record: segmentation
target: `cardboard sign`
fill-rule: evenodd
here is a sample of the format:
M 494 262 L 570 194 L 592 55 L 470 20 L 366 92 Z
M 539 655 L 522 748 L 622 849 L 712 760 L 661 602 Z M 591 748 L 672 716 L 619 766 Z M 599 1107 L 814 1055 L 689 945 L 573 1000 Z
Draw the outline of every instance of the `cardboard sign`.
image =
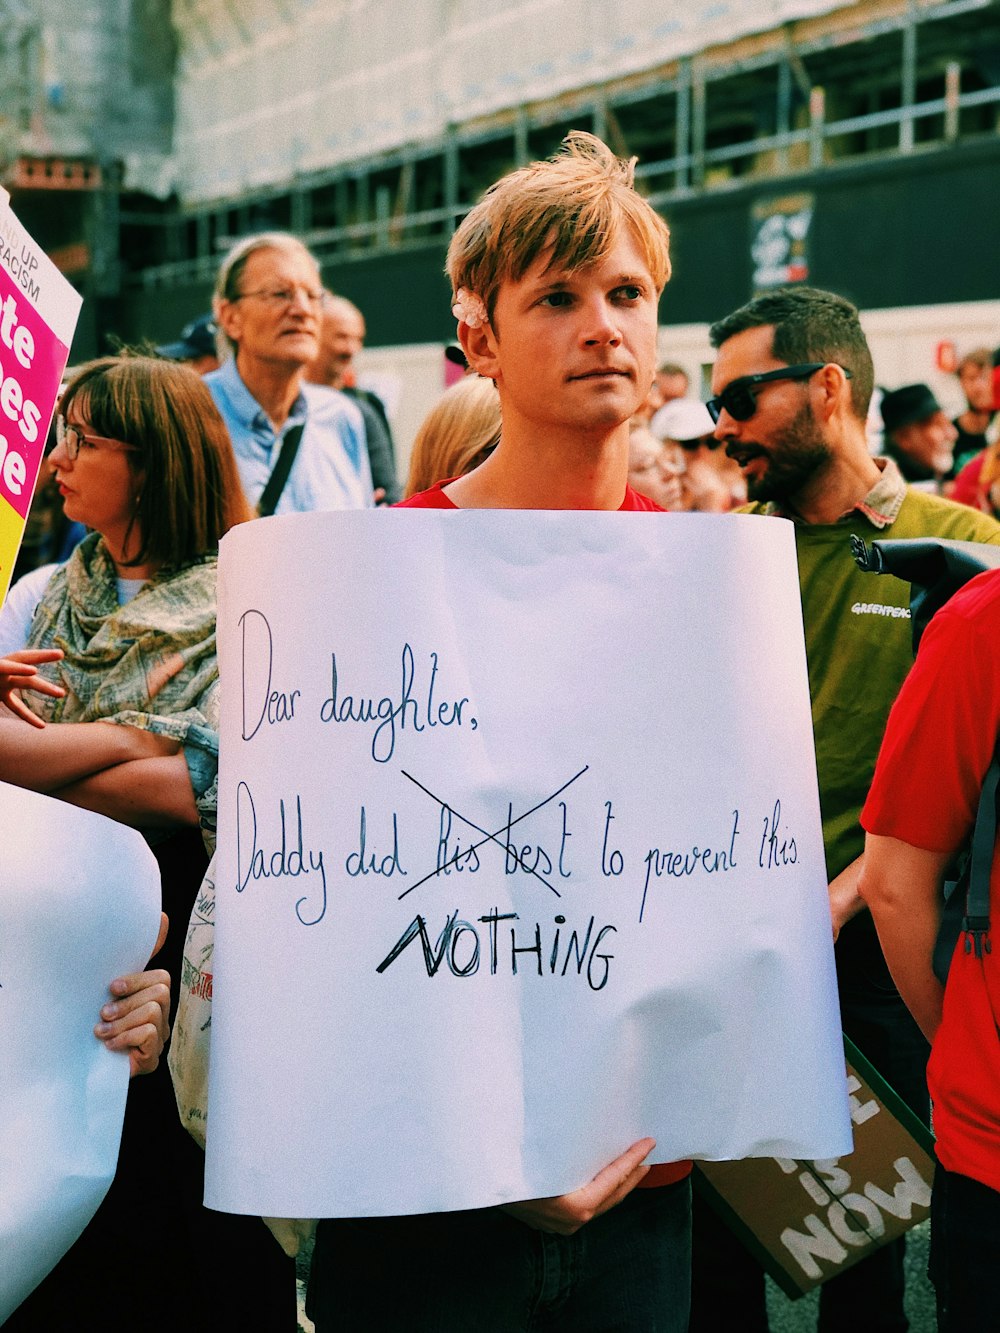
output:
M 82 301 L 80 295 L 39 248 L 10 209 L 8 193 L 0 187 L 0 605 L 6 597 L 41 464 L 47 434 Z
M 931 1134 L 847 1039 L 847 1082 L 855 1148 L 849 1156 L 824 1161 L 777 1158 L 725 1163 L 700 1163 L 695 1170 L 695 1183 L 784 1291 L 793 1298 L 803 1295 L 929 1217 L 934 1165 Z
M 92 1032 L 112 978 L 143 969 L 154 944 L 159 923 L 160 881 L 156 862 L 139 832 L 106 818 L 31 791 L 0 782 L 0 1240 L 0 1325 L 37 1285 L 79 1235 L 105 1196 L 116 1168 L 129 1076 L 128 1056 L 107 1050 Z
M 850 1143 L 792 525 L 737 515 L 400 510 L 298 515 L 240 526 L 223 539 L 219 580 L 219 637 L 223 703 L 206 1203 L 219 1209 L 295 1217 L 390 1214 L 476 1207 L 573 1190 L 645 1134 L 658 1140 L 653 1160 L 756 1155 L 833 1156 Z M 765 1070 L 752 1054 L 763 1031 L 775 1055 Z

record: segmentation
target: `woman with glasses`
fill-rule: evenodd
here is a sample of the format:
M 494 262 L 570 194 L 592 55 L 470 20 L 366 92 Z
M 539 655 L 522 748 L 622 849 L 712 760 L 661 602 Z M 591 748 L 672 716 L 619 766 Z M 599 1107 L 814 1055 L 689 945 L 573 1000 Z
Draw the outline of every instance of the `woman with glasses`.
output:
M 80 368 L 60 401 L 56 448 L 50 457 L 66 514 L 92 530 L 64 565 L 36 571 L 16 586 L 0 615 L 0 700 L 8 706 L 0 722 L 0 778 L 108 815 L 144 831 L 159 862 L 170 931 L 158 960 L 178 980 L 181 949 L 191 907 L 207 861 L 204 841 L 214 842 L 218 709 L 215 582 L 218 541 L 231 526 L 250 517 L 225 427 L 202 380 L 187 367 L 149 357 L 108 357 Z M 118 1172 L 103 1206 L 73 1248 L 5 1326 L 5 1333 L 73 1327 L 81 1333 L 127 1324 L 145 1329 L 296 1329 L 294 1270 L 259 1220 L 212 1213 L 201 1206 L 203 1159 L 179 1121 L 165 1061 L 154 1074 L 131 1083 Z M 155 1232 L 156 1270 L 147 1266 Z

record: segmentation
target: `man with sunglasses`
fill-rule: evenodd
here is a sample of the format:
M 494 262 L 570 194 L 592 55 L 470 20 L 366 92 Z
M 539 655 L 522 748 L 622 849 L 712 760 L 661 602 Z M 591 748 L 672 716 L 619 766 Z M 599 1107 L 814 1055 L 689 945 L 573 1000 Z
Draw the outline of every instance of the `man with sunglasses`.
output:
M 753 513 L 786 517 L 794 522 L 810 684 L 824 838 L 844 1030 L 909 1105 L 927 1120 L 926 1042 L 892 984 L 872 921 L 856 891 L 865 837 L 859 821 L 889 710 L 912 662 L 908 585 L 893 579 L 874 579 L 858 570 L 851 553 L 851 536 L 871 540 L 934 536 L 1000 544 L 1000 524 L 960 505 L 908 487 L 893 461 L 869 455 L 865 425 L 874 379 L 871 355 L 854 305 L 832 293 L 801 286 L 763 295 L 712 326 L 710 336 L 718 351 L 708 409 L 715 420 L 715 436 L 742 468 Z M 696 1217 L 692 1332 L 729 1326 L 750 1333 L 768 1328 L 761 1272 L 708 1219 Z M 821 1333 L 863 1326 L 867 1333 L 901 1333 L 909 1327 L 903 1308 L 903 1244 L 900 1240 L 885 1247 L 823 1285 L 820 1304 Z

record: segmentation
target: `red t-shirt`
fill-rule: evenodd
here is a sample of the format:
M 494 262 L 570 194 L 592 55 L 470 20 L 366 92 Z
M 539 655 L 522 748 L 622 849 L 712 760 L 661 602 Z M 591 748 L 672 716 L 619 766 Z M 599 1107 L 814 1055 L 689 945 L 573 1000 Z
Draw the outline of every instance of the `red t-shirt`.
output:
M 1000 735 L 1000 573 L 981 574 L 952 597 L 926 629 L 916 661 L 890 714 L 870 794 L 861 815 L 861 823 L 870 833 L 892 837 L 927 851 L 951 853 L 962 847 L 973 828 L 982 783 Z M 928 1070 L 938 1157 L 945 1167 L 1000 1191 L 1000 1041 L 994 1016 L 1000 1017 L 1000 929 L 993 928 L 993 951 L 981 960 L 965 952 L 961 937 L 949 971 L 941 1024 L 933 1044 Z M 995 851 L 991 879 L 991 920 L 1000 925 L 1000 855 Z
M 979 508 L 979 482 L 985 456 L 985 450 L 973 457 L 969 462 L 964 465 L 957 475 L 949 498 L 959 503 L 975 508 Z
M 442 491 L 456 478 L 448 478 L 437 483 L 430 488 L 398 502 L 395 507 L 416 507 L 446 509 L 459 509 Z M 664 512 L 661 506 L 626 485 L 625 497 L 619 511 L 643 511 Z
M 442 491 L 455 478 L 448 478 L 428 489 L 398 503 L 397 507 L 416 507 L 442 509 L 454 509 L 458 508 Z M 650 1168 L 640 1187 L 654 1187 L 667 1185 L 681 1179 L 691 1171 L 691 1163 L 686 1161 L 656 1165 Z M 664 512 L 659 505 L 626 485 L 625 497 L 619 511 L 641 511 Z

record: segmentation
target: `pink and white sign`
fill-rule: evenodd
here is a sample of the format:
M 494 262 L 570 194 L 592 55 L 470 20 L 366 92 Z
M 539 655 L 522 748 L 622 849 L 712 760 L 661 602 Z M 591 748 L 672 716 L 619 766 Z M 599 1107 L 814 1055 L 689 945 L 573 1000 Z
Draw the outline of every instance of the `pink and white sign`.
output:
M 0 188 L 0 604 L 6 595 L 44 453 L 45 441 L 83 298 L 43 253 L 10 209 L 8 193 Z

